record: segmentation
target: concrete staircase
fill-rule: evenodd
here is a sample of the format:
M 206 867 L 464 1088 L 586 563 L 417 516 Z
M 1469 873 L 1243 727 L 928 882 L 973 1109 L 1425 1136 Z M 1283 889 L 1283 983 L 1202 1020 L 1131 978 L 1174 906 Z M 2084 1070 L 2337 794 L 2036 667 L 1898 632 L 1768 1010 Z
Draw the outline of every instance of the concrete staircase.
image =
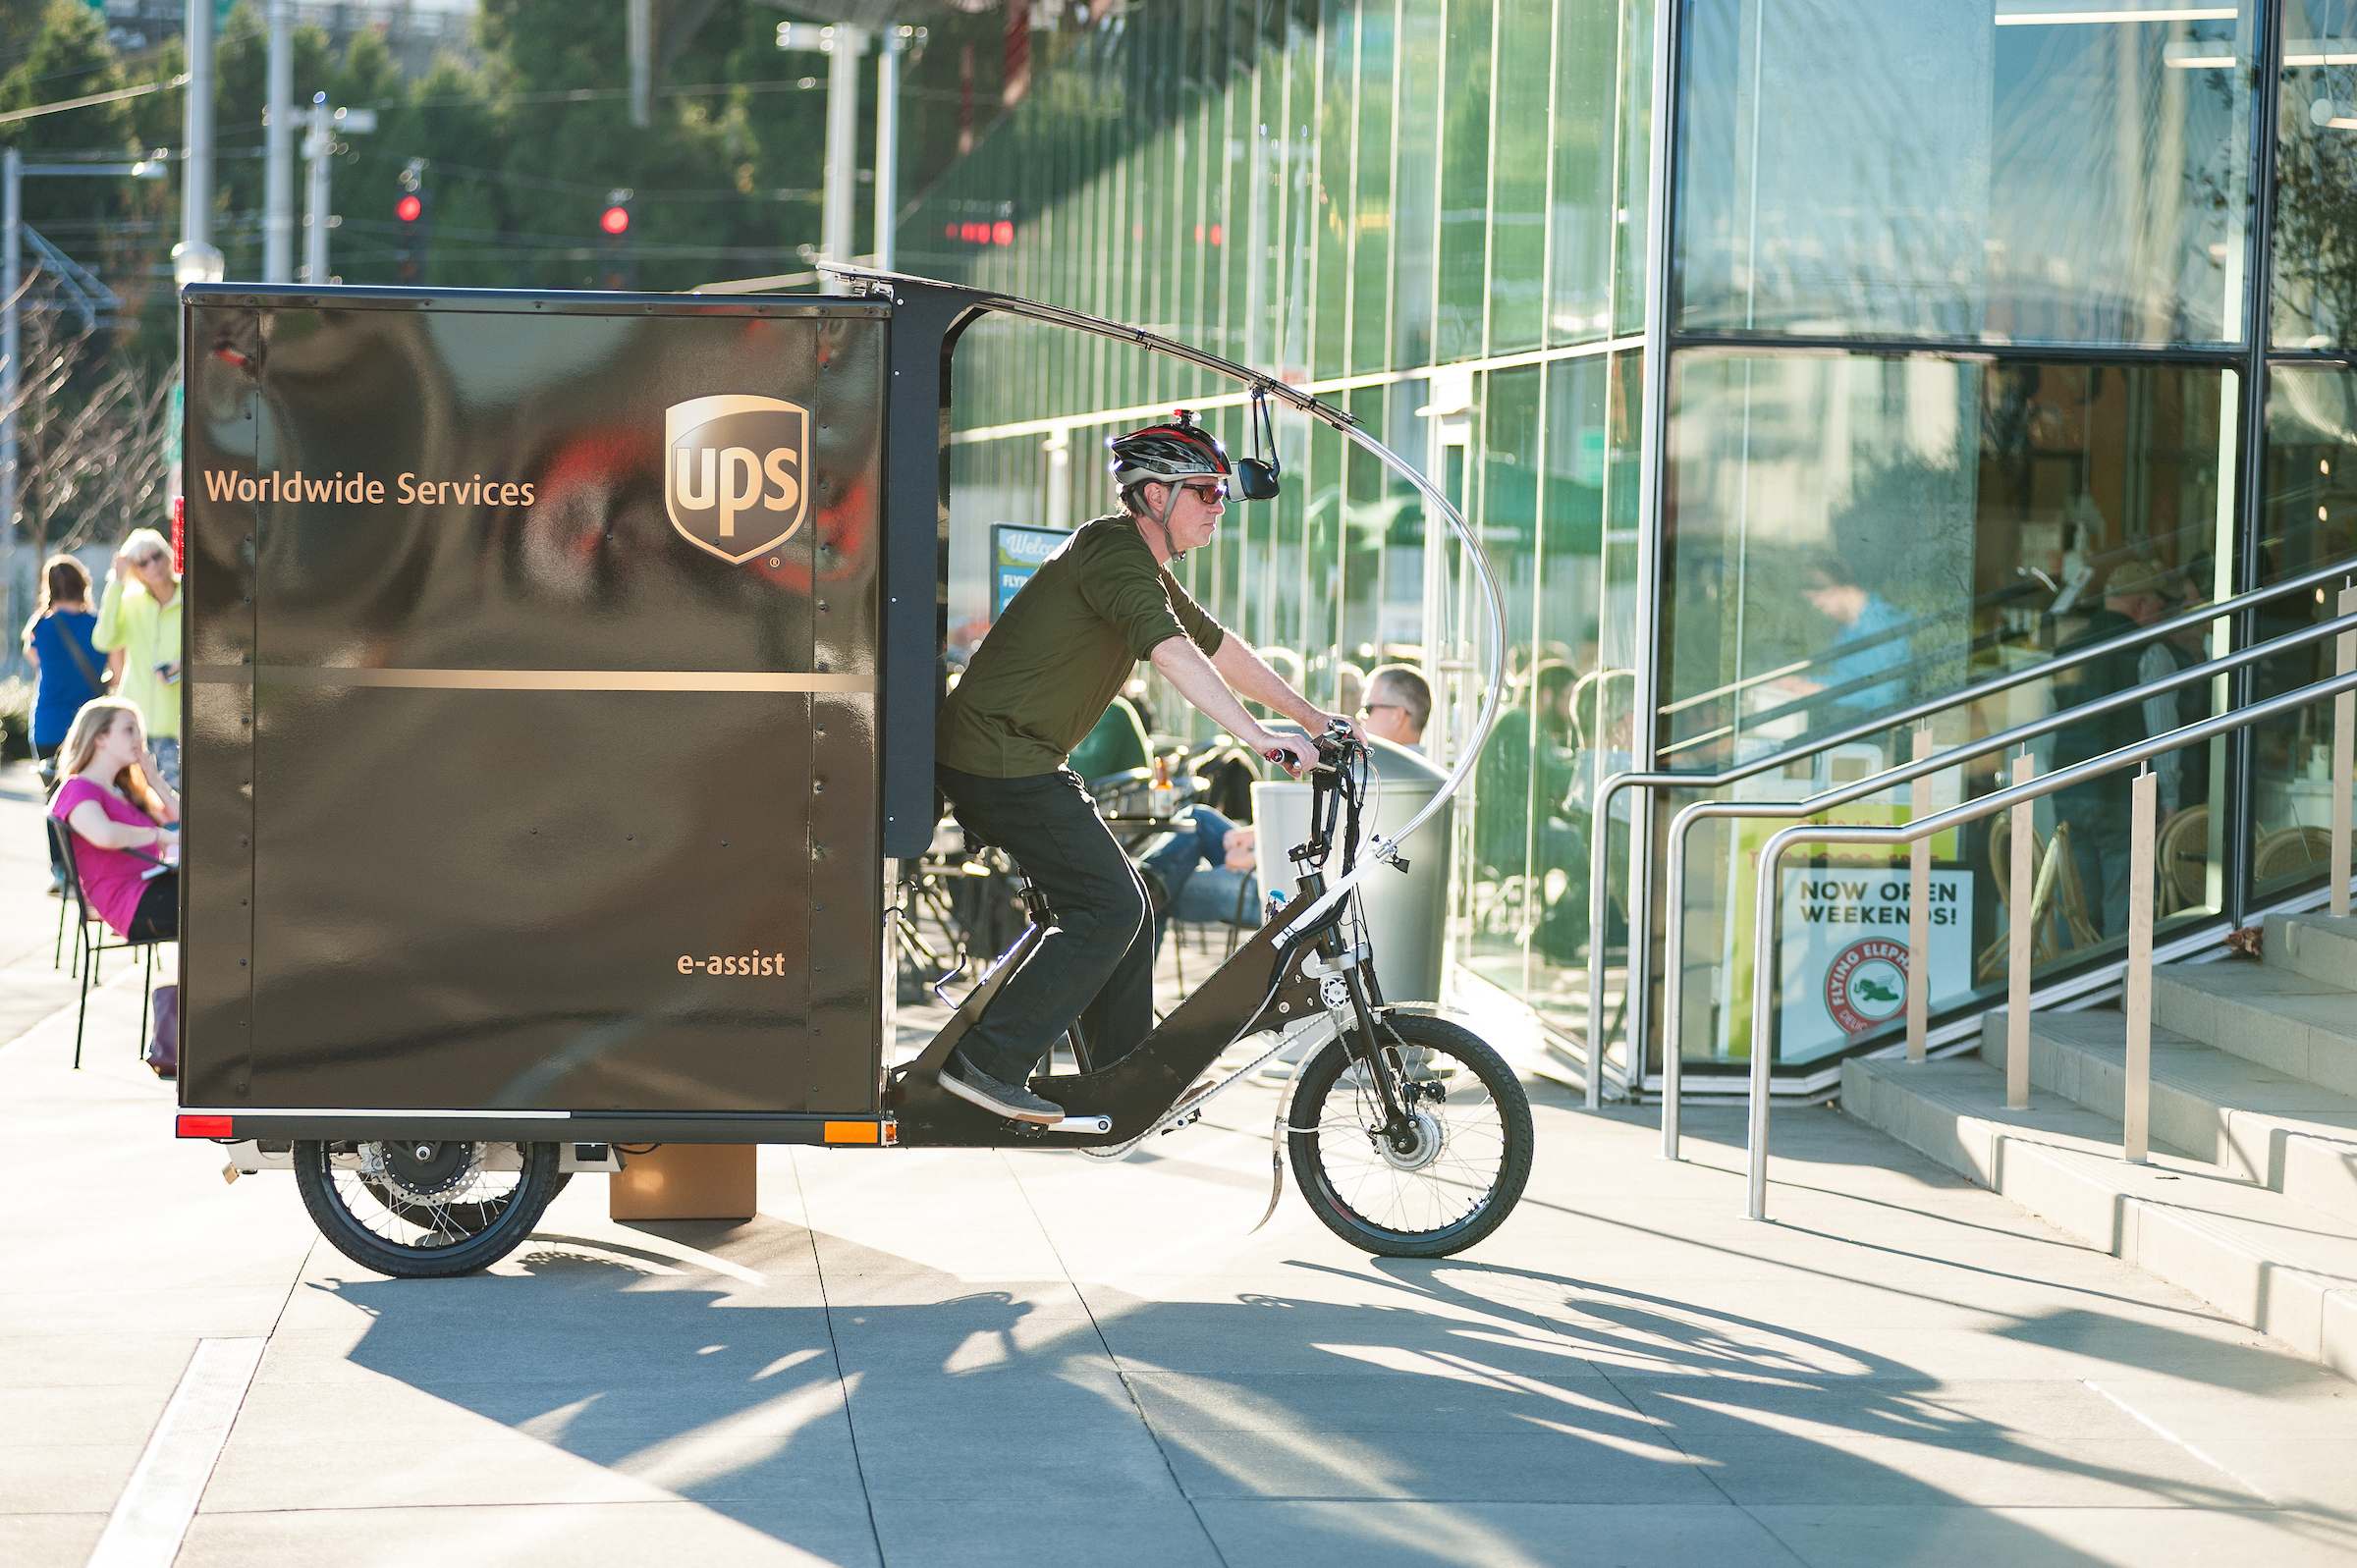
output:
M 2228 962 L 2164 967 L 2155 976 L 2150 1164 L 2129 1165 L 2120 1159 L 2125 1019 L 2117 1012 L 2045 1012 L 2032 1016 L 2030 1109 L 2004 1108 L 2005 1012 L 1988 1017 L 1979 1055 L 1924 1063 L 1858 1058 L 1843 1064 L 1841 1108 L 2019 1203 L 2073 1236 L 2155 1272 L 2336 1370 L 2357 1378 L 2357 920 L 2305 915 L 2268 918 L 2262 964 Z

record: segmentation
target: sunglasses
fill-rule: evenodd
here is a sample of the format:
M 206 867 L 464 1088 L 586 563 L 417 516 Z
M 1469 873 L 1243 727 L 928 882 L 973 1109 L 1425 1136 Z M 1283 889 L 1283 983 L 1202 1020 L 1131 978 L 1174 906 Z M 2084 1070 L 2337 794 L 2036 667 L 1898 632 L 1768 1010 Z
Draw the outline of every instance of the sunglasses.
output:
M 1206 484 L 1185 484 L 1180 487 L 1193 494 L 1205 505 L 1216 505 L 1224 502 L 1229 497 L 1229 489 L 1225 481 Z
M 165 556 L 159 553 L 150 553 L 145 555 L 133 558 L 133 566 L 142 569 L 150 568 L 166 560 Z
M 1389 703 L 1367 703 L 1361 705 L 1359 712 L 1370 714 L 1388 709 L 1396 711 L 1404 711 L 1404 706 L 1400 704 Z

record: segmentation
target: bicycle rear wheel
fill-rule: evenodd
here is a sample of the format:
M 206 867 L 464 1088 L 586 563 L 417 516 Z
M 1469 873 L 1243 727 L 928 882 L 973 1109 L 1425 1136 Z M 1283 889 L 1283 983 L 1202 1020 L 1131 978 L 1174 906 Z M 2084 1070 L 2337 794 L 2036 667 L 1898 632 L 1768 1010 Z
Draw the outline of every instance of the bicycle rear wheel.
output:
M 1367 1063 L 1349 1054 L 1344 1038 L 1332 1041 L 1304 1069 L 1289 1114 L 1289 1154 L 1296 1181 L 1314 1214 L 1341 1238 L 1376 1256 L 1428 1258 L 1454 1255 L 1495 1231 L 1518 1202 L 1528 1179 L 1534 1139 L 1527 1096 L 1506 1062 L 1479 1038 L 1453 1022 L 1424 1014 L 1381 1013 L 1381 1067 L 1415 1125 L 1404 1149 L 1388 1137 L 1382 1095 Z
M 487 1169 L 490 1144 L 410 1142 L 336 1144 L 296 1142 L 293 1155 L 298 1185 L 307 1210 L 322 1233 L 345 1256 L 370 1270 L 399 1277 L 439 1277 L 470 1272 L 498 1262 L 527 1237 L 559 1186 L 560 1146 L 551 1142 L 516 1145 L 518 1169 Z

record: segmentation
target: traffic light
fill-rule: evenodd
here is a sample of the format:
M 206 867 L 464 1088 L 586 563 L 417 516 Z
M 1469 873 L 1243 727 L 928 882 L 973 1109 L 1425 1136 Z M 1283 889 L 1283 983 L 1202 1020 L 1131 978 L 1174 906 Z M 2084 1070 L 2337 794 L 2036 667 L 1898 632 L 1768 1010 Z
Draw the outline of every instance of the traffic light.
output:
M 429 195 L 421 182 L 426 160 L 412 158 L 401 174 L 395 211 L 398 226 L 395 241 L 396 283 L 406 286 L 423 286 L 426 281 L 430 230 Z
M 635 253 L 631 231 L 633 224 L 633 191 L 628 189 L 610 190 L 607 204 L 599 215 L 598 222 L 604 244 L 601 288 L 626 292 L 635 288 Z

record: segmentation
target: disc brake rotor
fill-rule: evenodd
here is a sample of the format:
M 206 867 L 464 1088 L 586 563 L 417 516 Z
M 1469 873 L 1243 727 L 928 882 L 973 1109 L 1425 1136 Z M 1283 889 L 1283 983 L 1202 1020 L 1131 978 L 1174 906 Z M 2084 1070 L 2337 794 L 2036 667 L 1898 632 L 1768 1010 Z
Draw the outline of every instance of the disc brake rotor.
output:
M 1415 1106 L 1409 1114 L 1414 1136 L 1409 1148 L 1402 1150 L 1380 1127 L 1371 1129 L 1371 1141 L 1386 1162 L 1397 1170 L 1411 1172 L 1424 1169 L 1440 1157 L 1446 1141 L 1446 1126 L 1432 1110 L 1422 1106 Z
M 433 1203 L 447 1200 L 468 1189 L 482 1169 L 485 1146 L 478 1143 L 450 1141 L 438 1142 L 403 1141 L 360 1145 L 362 1177 L 404 1203 Z

